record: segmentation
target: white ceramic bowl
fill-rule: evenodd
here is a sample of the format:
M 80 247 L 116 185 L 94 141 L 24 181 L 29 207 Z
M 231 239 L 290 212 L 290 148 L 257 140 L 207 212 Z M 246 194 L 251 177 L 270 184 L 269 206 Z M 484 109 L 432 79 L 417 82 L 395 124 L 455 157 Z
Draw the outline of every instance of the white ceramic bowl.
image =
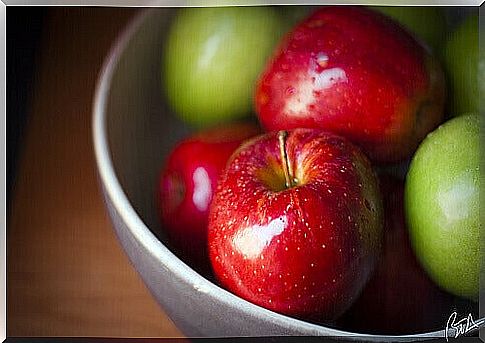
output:
M 175 9 L 159 8 L 143 11 L 117 40 L 107 59 L 98 83 L 94 105 L 94 143 L 100 181 L 108 210 L 113 222 L 118 238 L 133 264 L 154 296 L 175 323 L 187 336 L 194 337 L 296 335 L 338 336 L 357 339 L 389 341 L 391 336 L 364 335 L 317 325 L 278 314 L 248 302 L 230 293 L 196 272 L 168 249 L 159 226 L 154 198 L 157 176 L 164 159 L 174 143 L 190 131 L 171 114 L 163 99 L 160 72 L 163 44 L 168 25 Z M 394 340 L 402 340 L 444 336 L 444 330 L 415 335 L 393 336 Z

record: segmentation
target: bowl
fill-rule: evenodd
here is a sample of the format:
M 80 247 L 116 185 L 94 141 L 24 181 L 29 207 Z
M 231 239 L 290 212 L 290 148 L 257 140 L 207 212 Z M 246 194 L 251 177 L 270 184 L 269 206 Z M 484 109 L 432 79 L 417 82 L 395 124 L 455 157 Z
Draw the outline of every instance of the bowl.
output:
M 246 301 L 220 287 L 210 279 L 198 273 L 171 251 L 158 219 L 155 198 L 155 187 L 160 169 L 166 156 L 177 141 L 191 131 L 171 113 L 163 96 L 160 71 L 165 35 L 176 8 L 157 8 L 143 10 L 116 41 L 105 62 L 96 90 L 94 105 L 93 127 L 95 152 L 100 182 L 106 205 L 119 241 L 136 269 L 155 298 L 182 332 L 190 337 L 279 336 L 284 335 L 329 336 L 378 341 L 401 340 L 412 340 L 444 336 L 444 322 L 443 330 L 400 336 L 362 334 L 307 322 L 273 312 Z

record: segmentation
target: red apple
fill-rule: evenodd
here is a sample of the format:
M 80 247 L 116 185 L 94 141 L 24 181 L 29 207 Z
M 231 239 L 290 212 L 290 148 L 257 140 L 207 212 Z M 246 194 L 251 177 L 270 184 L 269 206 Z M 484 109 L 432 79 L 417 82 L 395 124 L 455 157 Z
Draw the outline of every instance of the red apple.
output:
M 244 140 L 261 132 L 255 124 L 240 123 L 213 128 L 196 134 L 180 142 L 171 153 L 160 176 L 158 192 L 160 213 L 164 228 L 172 245 L 185 257 L 189 258 L 198 265 L 208 264 L 207 251 L 207 226 L 209 207 L 218 179 L 230 156 Z
M 384 213 L 384 238 L 383 253 L 375 273 L 357 301 L 345 314 L 340 320 L 342 326 L 350 330 L 361 332 L 379 334 L 408 334 L 442 329 L 448 317 L 453 311 L 453 297 L 440 289 L 433 283 L 422 269 L 417 261 L 410 244 L 404 217 L 404 206 L 403 202 L 404 182 L 389 175 L 382 175 L 380 184 L 383 195 Z
M 255 98 L 256 109 L 262 125 L 268 130 L 284 130 L 301 127 L 320 128 L 342 135 L 361 146 L 371 159 L 380 162 L 396 162 L 410 156 L 424 137 L 442 121 L 444 101 L 444 80 L 442 71 L 435 59 L 406 31 L 391 19 L 369 9 L 356 7 L 335 7 L 327 6 L 319 9 L 294 29 L 284 40 L 263 73 L 258 82 Z
M 209 218 L 209 253 L 215 276 L 226 289 L 256 304 L 280 313 L 311 320 L 325 320 L 337 317 L 355 300 L 373 270 L 381 242 L 381 201 L 377 180 L 369 161 L 359 149 L 344 138 L 318 129 L 296 129 L 289 132 L 284 131 L 268 133 L 244 143 L 232 156 L 225 171 L 222 175 L 212 203 Z

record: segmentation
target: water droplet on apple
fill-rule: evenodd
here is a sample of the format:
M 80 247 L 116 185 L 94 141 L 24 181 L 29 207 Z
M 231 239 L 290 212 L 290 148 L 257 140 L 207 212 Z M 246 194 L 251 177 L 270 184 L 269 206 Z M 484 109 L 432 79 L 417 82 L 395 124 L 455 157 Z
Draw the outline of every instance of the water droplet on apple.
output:
M 317 64 L 321 67 L 323 68 L 327 66 L 328 64 L 329 57 L 325 53 L 321 52 L 317 54 Z

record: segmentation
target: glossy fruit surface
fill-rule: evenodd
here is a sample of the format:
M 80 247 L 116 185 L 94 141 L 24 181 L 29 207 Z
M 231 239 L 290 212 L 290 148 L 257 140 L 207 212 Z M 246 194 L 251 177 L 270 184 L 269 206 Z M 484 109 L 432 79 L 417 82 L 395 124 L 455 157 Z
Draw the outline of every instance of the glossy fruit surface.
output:
M 163 68 L 163 78 L 169 103 L 177 114 L 186 122 L 197 127 L 212 125 L 246 116 L 252 112 L 252 95 L 254 91 L 254 84 L 267 59 L 284 30 L 280 16 L 271 7 L 213 7 L 211 8 L 186 8 L 179 11 L 172 24 L 165 49 Z
M 450 36 L 445 48 L 445 63 L 451 94 L 451 113 L 455 115 L 460 115 L 472 112 L 476 113 L 480 112 L 480 98 L 479 87 L 483 87 L 481 89 L 482 98 L 485 91 L 485 58 L 480 59 L 479 52 L 479 28 L 478 15 L 472 15 L 465 20 Z
M 373 6 L 371 8 L 380 12 L 396 20 L 406 28 L 410 30 L 418 38 L 429 46 L 435 53 L 439 53 L 443 46 L 447 31 L 446 20 L 442 7 L 430 6 L 421 6 L 417 7 L 411 6 Z
M 341 320 L 341 324 L 346 328 L 356 332 L 391 335 L 416 333 L 442 329 L 453 308 L 453 297 L 440 289 L 424 272 L 416 258 L 410 243 L 404 215 L 404 182 L 389 175 L 383 174 L 380 178 L 380 188 L 382 192 L 384 208 L 384 240 L 382 254 L 375 272 L 373 276 L 354 305 L 346 312 Z
M 209 249 L 211 262 L 216 276 L 223 286 L 243 298 L 274 311 L 305 319 L 326 320 L 334 318 L 344 312 L 356 298 L 371 274 L 380 250 L 382 223 L 382 205 L 376 177 L 368 160 L 360 150 L 344 138 L 316 129 L 296 129 L 288 132 L 286 138 L 283 132 L 272 132 L 248 141 L 234 153 L 221 179 L 212 204 L 209 219 Z
M 443 115 L 444 91 L 443 74 L 438 64 L 412 36 L 393 21 L 375 11 L 357 7 L 330 7 L 321 8 L 295 28 L 282 44 L 259 80 L 255 97 L 256 109 L 262 125 L 269 130 L 282 130 L 304 127 L 325 129 L 344 136 L 363 148 L 370 158 L 379 162 L 395 162 L 410 156 L 424 136 L 439 124 Z
M 445 123 L 427 137 L 420 146 L 412 161 L 406 182 L 405 199 L 406 217 L 414 250 L 420 262 L 431 278 L 444 289 L 456 295 L 477 300 L 479 291 L 480 249 L 479 184 L 480 174 L 479 168 L 480 160 L 479 137 L 479 117 L 474 114 L 455 118 Z
M 189 258 L 197 264 L 208 264 L 207 255 L 207 223 L 210 203 L 220 175 L 233 151 L 246 139 L 259 134 L 259 128 L 252 124 L 232 124 L 206 130 L 187 138 L 179 143 L 170 154 L 160 175 L 158 197 L 161 218 L 166 232 L 173 246 L 184 256 Z
M 317 6 L 313 6 L 291 5 L 285 6 L 277 6 L 276 8 L 281 14 L 284 22 L 285 28 L 285 34 L 289 31 L 296 25 L 310 15 L 314 11 L 319 7 Z

